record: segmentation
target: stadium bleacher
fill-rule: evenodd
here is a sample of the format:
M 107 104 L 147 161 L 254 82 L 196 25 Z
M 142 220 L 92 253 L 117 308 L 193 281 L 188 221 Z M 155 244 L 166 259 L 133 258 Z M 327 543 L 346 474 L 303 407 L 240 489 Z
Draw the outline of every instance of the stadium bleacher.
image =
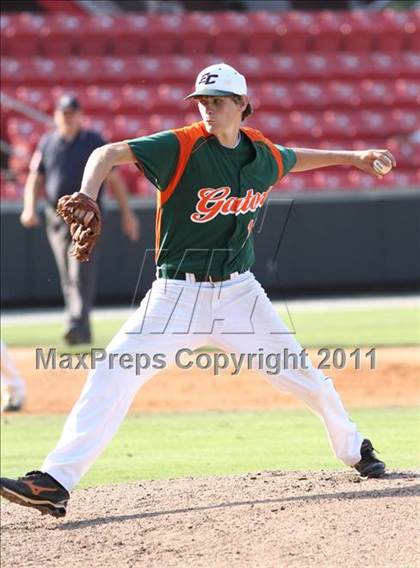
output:
M 51 114 L 56 99 L 64 92 L 76 93 L 87 114 L 86 124 L 101 131 L 110 140 L 118 140 L 176 127 L 199 118 L 194 102 L 182 101 L 200 69 L 219 60 L 232 64 L 247 76 L 255 113 L 246 124 L 263 130 L 274 141 L 287 145 L 338 148 L 390 147 L 397 157 L 399 167 L 382 181 L 384 187 L 419 185 L 419 143 L 412 134 L 419 128 L 420 74 L 420 10 L 400 12 L 384 10 L 380 12 L 355 11 L 351 12 L 224 12 L 173 14 L 146 14 L 90 16 L 79 14 L 5 14 L 1 16 L 2 48 L 2 93 L 47 114 Z M 45 126 L 2 104 L 3 138 L 17 150 L 9 165 L 20 180 L 27 170 L 29 158 Z M 361 189 L 374 186 L 378 181 L 362 173 L 341 168 L 288 177 L 278 188 L 296 191 L 327 189 Z M 133 192 L 139 194 L 151 193 L 147 183 L 134 169 L 123 172 Z M 4 198 L 19 198 L 19 192 L 12 192 L 7 181 L 2 192 Z

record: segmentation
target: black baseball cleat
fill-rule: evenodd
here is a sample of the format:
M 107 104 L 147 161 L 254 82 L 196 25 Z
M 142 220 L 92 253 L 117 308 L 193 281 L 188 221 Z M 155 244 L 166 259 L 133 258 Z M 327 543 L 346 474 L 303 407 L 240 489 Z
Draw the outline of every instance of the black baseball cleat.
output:
M 353 466 L 359 473 L 363 477 L 373 478 L 377 478 L 382 477 L 385 473 L 385 463 L 379 460 L 376 456 L 374 452 L 376 451 L 373 447 L 369 439 L 364 439 L 361 446 L 361 460 Z
M 58 518 L 65 516 L 67 503 L 70 496 L 68 491 L 52 477 L 49 474 L 38 471 L 31 471 L 24 476 L 17 479 L 0 478 L 0 490 L 1 496 L 10 501 L 20 505 L 37 509 L 43 514 L 49 514 Z

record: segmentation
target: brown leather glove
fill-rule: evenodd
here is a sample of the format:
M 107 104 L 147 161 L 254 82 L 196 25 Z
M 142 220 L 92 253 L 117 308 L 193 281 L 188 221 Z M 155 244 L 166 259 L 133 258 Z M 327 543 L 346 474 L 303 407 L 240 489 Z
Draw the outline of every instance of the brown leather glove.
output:
M 73 248 L 72 255 L 82 262 L 88 261 L 92 250 L 101 232 L 101 227 L 102 223 L 100 210 L 96 201 L 78 191 L 70 195 L 66 195 L 60 198 L 57 205 L 57 214 L 61 216 L 70 229 L 73 243 Z

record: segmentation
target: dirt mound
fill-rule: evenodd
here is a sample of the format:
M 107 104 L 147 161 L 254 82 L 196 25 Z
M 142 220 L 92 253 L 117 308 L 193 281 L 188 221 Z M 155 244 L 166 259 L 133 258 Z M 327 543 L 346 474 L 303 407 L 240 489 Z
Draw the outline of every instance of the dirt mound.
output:
M 190 567 L 266 568 L 323 566 L 388 567 L 417 565 L 419 554 L 416 527 L 416 504 L 420 495 L 420 472 L 392 472 L 381 480 L 362 480 L 351 470 L 343 472 L 304 473 L 300 472 L 274 472 L 207 478 L 189 478 L 161 481 L 145 481 L 123 485 L 76 491 L 72 497 L 66 519 L 59 521 L 3 501 L 2 514 L 2 568 L 40 566 L 109 567 L 112 563 L 119 567 L 145 566 L 149 568 Z

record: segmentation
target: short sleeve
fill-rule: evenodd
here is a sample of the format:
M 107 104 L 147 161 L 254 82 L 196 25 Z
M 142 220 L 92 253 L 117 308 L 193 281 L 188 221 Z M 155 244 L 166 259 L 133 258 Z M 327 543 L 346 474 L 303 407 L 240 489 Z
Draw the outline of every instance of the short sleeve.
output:
M 165 131 L 159 133 L 127 141 L 142 170 L 151 183 L 160 190 L 164 190 L 168 186 L 177 166 L 180 150 L 180 144 L 176 135 L 171 131 Z
M 296 155 L 295 151 L 291 148 L 282 146 L 275 143 L 276 148 L 280 151 L 283 160 L 284 170 L 284 175 L 290 172 L 296 163 Z

